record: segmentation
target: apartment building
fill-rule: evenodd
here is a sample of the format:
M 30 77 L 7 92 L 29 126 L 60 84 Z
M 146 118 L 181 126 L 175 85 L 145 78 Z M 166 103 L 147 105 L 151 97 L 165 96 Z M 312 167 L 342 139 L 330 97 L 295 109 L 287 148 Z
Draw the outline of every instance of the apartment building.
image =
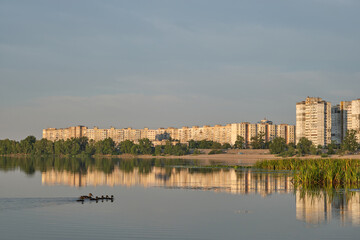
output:
M 179 141 L 181 143 L 186 143 L 191 140 L 199 141 L 204 140 L 213 141 L 221 143 L 229 143 L 233 145 L 237 139 L 238 135 L 242 136 L 247 144 L 251 143 L 251 138 L 263 133 L 265 142 L 270 141 L 276 137 L 283 137 L 287 143 L 294 142 L 295 138 L 295 126 L 287 125 L 288 124 L 274 125 L 272 122 L 265 119 L 256 124 L 248 123 L 249 122 L 227 124 L 226 126 L 220 125 L 210 126 L 206 125 L 201 127 L 198 126 L 177 128 L 168 128 L 148 129 L 150 128 L 138 129 L 129 128 L 117 129 L 113 127 L 109 129 L 101 129 L 97 127 L 89 128 L 83 126 L 71 127 L 62 129 L 50 128 L 43 130 L 43 138 L 53 141 L 64 139 L 75 138 L 84 136 L 89 138 L 90 140 L 99 141 L 107 138 L 111 138 L 117 143 L 127 140 L 133 141 L 136 143 L 143 138 L 147 138 L 153 142 L 160 142 L 165 139 L 171 139 Z
M 310 140 L 316 145 L 320 145 L 324 146 L 331 143 L 331 103 L 325 101 L 320 98 L 312 97 L 307 97 L 305 101 L 299 102 L 296 105 L 296 142 L 298 142 L 300 138 L 305 137 Z
M 355 130 L 357 133 L 356 137 L 360 143 L 360 99 L 356 99 L 358 100 L 346 101 L 341 101 L 338 109 L 336 110 L 339 112 L 338 115 L 335 115 L 338 119 L 339 117 L 337 129 L 341 133 L 337 135 L 338 139 L 340 136 L 340 140 L 341 142 L 344 138 L 346 134 L 347 130 Z
M 87 136 L 87 127 L 83 126 L 77 126 L 73 127 L 59 129 L 53 128 L 43 129 L 43 138 L 53 141 L 61 140 L 61 139 L 65 140 L 73 138 L 78 138 L 82 137 Z

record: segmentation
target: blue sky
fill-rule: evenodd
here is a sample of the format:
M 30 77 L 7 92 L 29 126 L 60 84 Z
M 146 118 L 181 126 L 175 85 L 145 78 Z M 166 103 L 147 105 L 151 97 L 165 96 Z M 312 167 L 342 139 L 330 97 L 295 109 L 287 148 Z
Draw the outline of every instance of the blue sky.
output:
M 28 135 L 41 136 L 41 129 L 49 127 L 66 127 L 80 124 L 84 126 L 149 128 L 223 124 L 244 121 L 256 122 L 265 117 L 277 123 L 295 124 L 295 103 L 309 96 L 318 96 L 335 104 L 342 100 L 359 99 L 360 79 L 360 0 L 286 0 L 242 1 L 182 0 L 76 1 L 10 1 L 0 0 L 0 138 L 22 139 Z

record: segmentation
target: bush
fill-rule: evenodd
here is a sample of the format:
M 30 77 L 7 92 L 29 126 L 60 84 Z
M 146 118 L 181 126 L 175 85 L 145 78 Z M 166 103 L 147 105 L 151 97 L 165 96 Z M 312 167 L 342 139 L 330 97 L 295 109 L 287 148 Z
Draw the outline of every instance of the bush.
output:
M 212 150 L 207 154 L 210 155 L 216 154 L 220 154 L 225 153 L 221 150 Z
M 197 155 L 201 154 L 201 151 L 197 149 L 194 149 L 193 154 L 195 155 Z

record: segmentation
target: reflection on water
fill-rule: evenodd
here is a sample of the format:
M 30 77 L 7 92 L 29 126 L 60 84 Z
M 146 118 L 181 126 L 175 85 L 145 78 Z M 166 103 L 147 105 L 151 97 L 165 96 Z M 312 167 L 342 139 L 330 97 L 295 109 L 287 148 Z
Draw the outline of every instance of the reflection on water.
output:
M 360 196 L 359 192 L 348 192 L 344 191 L 340 192 L 328 192 L 324 191 L 312 192 L 304 192 L 296 191 L 296 218 L 310 224 L 318 224 L 328 222 L 333 218 L 339 218 L 343 224 L 350 223 L 359 226 L 360 224 Z
M 5 171 L 18 168 L 30 175 L 40 169 L 43 185 L 63 185 L 75 187 L 96 186 L 142 186 L 146 188 L 152 187 L 175 188 L 211 191 L 245 195 L 250 194 L 259 194 L 264 197 L 269 196 L 274 193 L 279 194 L 294 194 L 296 206 L 296 219 L 311 224 L 319 224 L 328 223 L 333 219 L 339 219 L 344 225 L 349 223 L 360 227 L 360 192 L 352 191 L 340 191 L 330 190 L 307 191 L 295 189 L 292 184 L 292 177 L 290 172 L 263 172 L 250 169 L 237 170 L 233 169 L 197 167 L 201 163 L 194 161 L 153 159 L 149 160 L 134 159 L 130 160 L 114 159 L 53 159 L 21 159 L 11 160 L 7 158 L 1 158 L 0 169 Z
M 189 168 L 177 167 L 152 167 L 149 172 L 143 173 L 140 169 L 136 167 L 131 171 L 125 171 L 116 166 L 111 174 L 96 170 L 89 170 L 84 173 L 74 173 L 66 171 L 61 171 L 52 170 L 42 173 L 42 183 L 48 185 L 60 184 L 79 187 L 84 186 L 96 186 L 100 185 L 117 186 L 115 185 L 133 186 L 140 185 L 146 187 L 159 187 L 174 188 L 195 189 L 210 190 L 222 192 L 227 192 L 235 194 L 243 194 L 258 193 L 264 196 L 274 193 L 288 193 L 293 191 L 292 186 L 290 182 L 291 178 L 289 174 L 282 174 L 266 173 L 249 170 L 238 172 L 233 169 L 215 168 L 197 168 L 193 167 Z

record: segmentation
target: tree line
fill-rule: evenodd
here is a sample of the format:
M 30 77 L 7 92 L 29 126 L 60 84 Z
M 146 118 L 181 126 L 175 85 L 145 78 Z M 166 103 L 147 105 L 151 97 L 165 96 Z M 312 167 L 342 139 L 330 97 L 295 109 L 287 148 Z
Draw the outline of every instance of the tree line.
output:
M 123 141 L 117 144 L 110 137 L 96 142 L 85 137 L 77 138 L 73 138 L 65 140 L 52 141 L 45 139 L 38 140 L 33 136 L 29 136 L 20 141 L 6 139 L 4 140 L 0 140 L 0 155 L 20 154 L 33 155 L 69 155 L 73 156 L 80 155 L 85 155 L 89 156 L 98 155 L 118 155 L 123 154 L 144 155 L 174 155 L 179 156 L 189 154 L 192 149 L 204 148 L 217 149 L 231 148 L 230 144 L 221 144 L 216 142 L 203 140 L 204 141 L 190 141 L 189 144 L 183 144 L 170 140 L 166 141 L 165 145 L 159 145 L 154 147 L 153 143 L 148 138 L 140 139 L 137 144 L 132 141 L 128 140 Z
M 300 138 L 296 145 L 292 143 L 286 145 L 285 139 L 279 137 L 272 140 L 269 144 L 269 149 L 271 154 L 277 154 L 284 157 L 289 157 L 297 155 L 297 156 L 301 156 L 309 154 L 312 155 L 321 155 L 322 157 L 326 157 L 329 155 L 337 154 L 341 155 L 346 154 L 354 154 L 359 150 L 360 146 L 357 139 L 355 130 L 347 130 L 345 137 L 341 144 L 337 144 L 333 141 L 325 147 L 320 145 L 316 146 L 308 139 L 304 137 Z
M 333 142 L 327 145 L 326 149 L 321 146 L 315 146 L 311 141 L 306 138 L 301 138 L 296 145 L 294 143 L 286 144 L 285 139 L 278 137 L 269 142 L 265 142 L 265 134 L 261 133 L 253 137 L 248 145 L 244 138 L 238 135 L 233 147 L 228 143 L 222 144 L 218 142 L 203 140 L 200 141 L 190 140 L 187 145 L 168 139 L 165 145 L 154 146 L 148 138 L 140 139 L 137 144 L 130 140 L 126 140 L 117 144 L 110 138 L 95 142 L 85 137 L 60 140 L 54 142 L 46 139 L 37 140 L 34 136 L 29 136 L 20 141 L 6 139 L 0 141 L 0 155 L 20 154 L 33 155 L 69 155 L 73 156 L 80 155 L 85 155 L 89 156 L 98 155 L 117 155 L 124 154 L 143 155 L 143 154 L 156 156 L 161 155 L 172 155 L 179 156 L 192 153 L 197 154 L 201 152 L 197 149 L 213 149 L 212 154 L 221 153 L 223 149 L 243 149 L 247 148 L 258 149 L 269 149 L 271 154 L 278 154 L 281 156 L 289 156 L 310 154 L 314 155 L 331 154 L 355 153 L 360 147 L 357 141 L 356 135 L 356 131 L 350 129 L 347 133 L 341 145 L 338 145 Z

